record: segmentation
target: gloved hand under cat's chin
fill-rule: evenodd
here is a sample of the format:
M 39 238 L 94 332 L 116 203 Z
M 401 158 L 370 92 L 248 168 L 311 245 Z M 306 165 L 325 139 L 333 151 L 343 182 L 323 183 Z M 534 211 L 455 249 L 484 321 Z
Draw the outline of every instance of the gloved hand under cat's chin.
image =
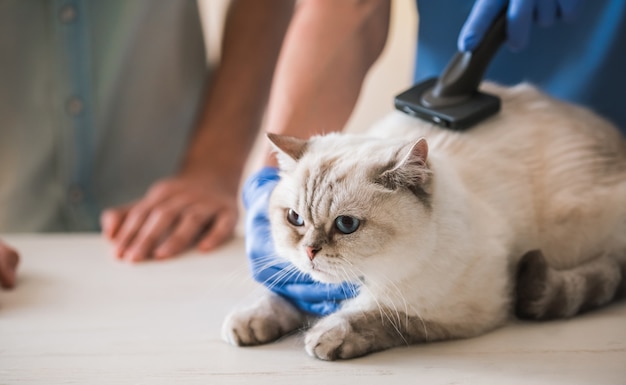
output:
M 246 209 L 245 222 L 245 239 L 246 252 L 254 279 L 263 284 L 272 291 L 282 296 L 300 310 L 315 315 L 322 316 L 338 311 L 342 301 L 355 295 L 359 291 L 352 284 L 327 284 L 314 281 L 310 276 L 299 271 L 291 264 L 277 256 L 272 238 L 268 210 L 271 193 L 280 180 L 278 169 L 271 167 L 265 167 L 248 178 L 243 187 L 243 202 Z

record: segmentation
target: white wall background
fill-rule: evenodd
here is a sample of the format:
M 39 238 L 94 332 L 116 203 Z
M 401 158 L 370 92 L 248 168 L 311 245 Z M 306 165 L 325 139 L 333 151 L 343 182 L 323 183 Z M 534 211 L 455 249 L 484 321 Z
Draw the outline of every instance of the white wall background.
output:
M 415 7 L 415 0 L 392 0 L 392 19 L 387 43 L 381 56 L 369 73 L 356 108 L 346 127 L 346 131 L 358 131 L 367 128 L 376 120 L 380 118 L 393 109 L 393 97 L 411 85 L 413 71 L 415 47 L 415 41 L 417 34 L 417 13 Z

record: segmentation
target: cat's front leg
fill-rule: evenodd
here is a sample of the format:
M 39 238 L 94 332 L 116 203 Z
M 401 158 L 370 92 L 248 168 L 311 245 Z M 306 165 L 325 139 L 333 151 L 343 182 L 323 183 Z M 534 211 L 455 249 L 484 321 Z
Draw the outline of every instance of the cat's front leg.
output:
M 237 310 L 228 315 L 225 320 L 222 327 L 222 338 L 233 345 L 242 346 L 251 346 L 263 344 L 271 342 L 303 326 L 306 321 L 306 317 L 288 302 L 284 299 L 272 293 L 268 293 L 248 308 Z
M 305 349 L 309 355 L 324 360 L 348 359 L 357 357 L 402 344 L 404 340 L 403 336 L 388 329 L 394 329 L 391 324 L 386 325 L 382 322 L 381 314 L 373 312 L 340 312 L 326 317 L 322 319 L 308 331 L 305 337 Z
M 305 339 L 305 347 L 308 354 L 314 357 L 324 360 L 349 359 L 398 346 L 404 346 L 421 342 L 437 341 L 469 336 L 475 332 L 462 324 L 433 322 L 425 320 L 420 317 L 386 309 L 365 311 L 341 311 L 322 319 L 307 332 Z

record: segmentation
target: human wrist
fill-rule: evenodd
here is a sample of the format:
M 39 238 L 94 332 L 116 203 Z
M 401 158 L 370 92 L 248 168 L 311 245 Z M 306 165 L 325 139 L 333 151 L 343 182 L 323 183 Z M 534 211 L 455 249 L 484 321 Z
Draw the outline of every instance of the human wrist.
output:
M 207 146 L 197 146 L 189 150 L 179 170 L 178 175 L 182 177 L 193 178 L 201 178 L 209 181 L 212 183 L 217 183 L 231 190 L 236 191 L 239 186 L 240 181 L 247 157 L 247 150 L 242 148 L 238 148 L 218 140 Z

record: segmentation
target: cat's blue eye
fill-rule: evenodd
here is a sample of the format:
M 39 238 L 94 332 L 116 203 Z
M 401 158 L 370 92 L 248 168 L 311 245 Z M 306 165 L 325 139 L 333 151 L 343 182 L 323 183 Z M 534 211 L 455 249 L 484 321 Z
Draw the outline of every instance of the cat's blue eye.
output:
M 299 227 L 304 225 L 304 221 L 302 217 L 295 211 L 293 209 L 289 209 L 287 213 L 287 218 L 288 222 L 294 226 L 295 226 Z
M 360 223 L 359 219 L 349 216 L 338 216 L 335 220 L 335 226 L 341 233 L 346 234 L 350 234 L 356 231 L 359 227 Z

